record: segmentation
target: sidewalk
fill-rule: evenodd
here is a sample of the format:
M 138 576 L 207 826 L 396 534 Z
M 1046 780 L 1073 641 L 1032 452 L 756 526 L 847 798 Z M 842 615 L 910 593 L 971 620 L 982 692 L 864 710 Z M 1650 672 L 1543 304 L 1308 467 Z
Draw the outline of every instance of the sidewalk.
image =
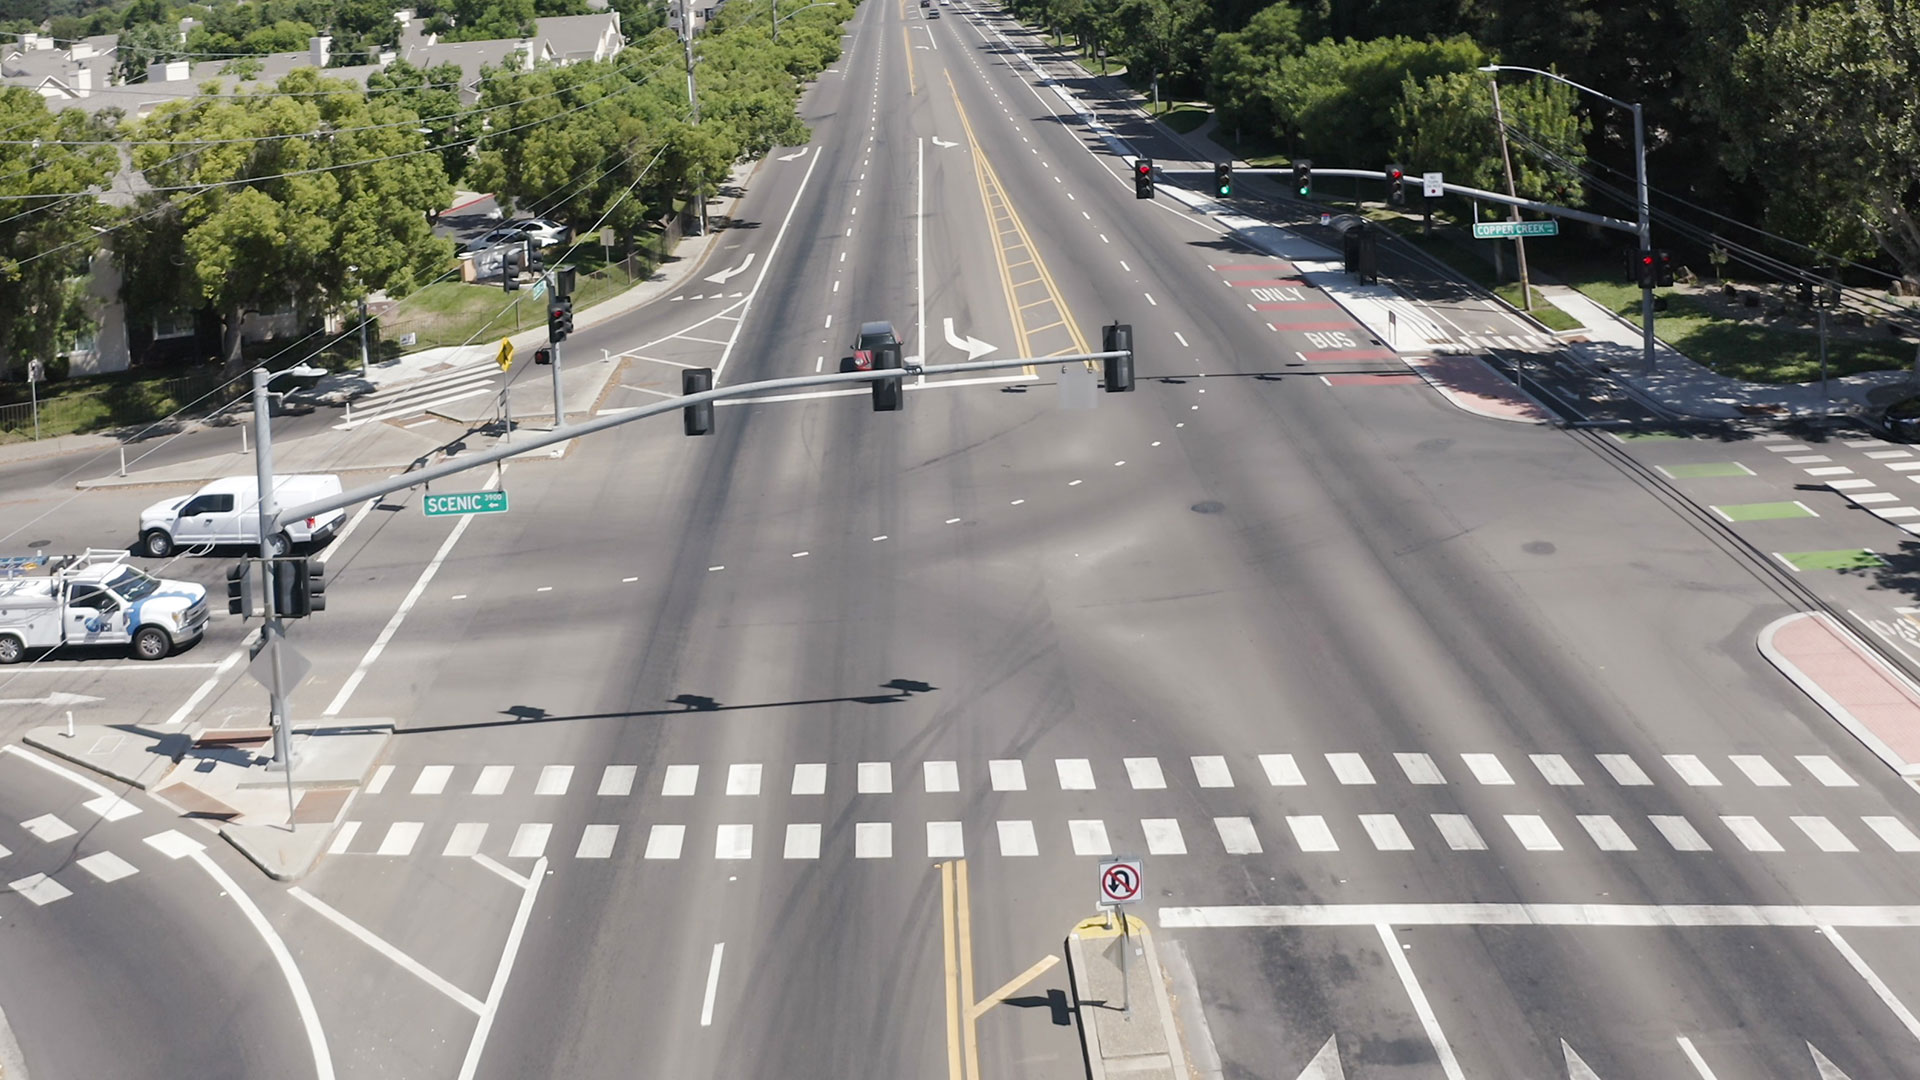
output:
M 1778 417 L 1857 416 L 1876 408 L 1871 393 L 1879 388 L 1907 383 L 1913 375 L 1905 370 L 1874 372 L 1829 379 L 1827 394 L 1822 394 L 1820 384 L 1762 384 L 1720 376 L 1656 339 L 1653 371 L 1646 370 L 1642 328 L 1567 286 L 1535 284 L 1537 289 L 1553 306 L 1578 321 L 1584 330 L 1563 332 L 1569 350 L 1582 362 L 1605 372 L 1647 406 L 1668 415 L 1702 418 L 1731 419 L 1761 415 Z
M 1764 656 L 1854 736 L 1904 778 L 1920 778 L 1920 687 L 1877 657 L 1867 645 L 1824 615 L 1805 612 L 1783 617 L 1762 630 L 1757 645 Z

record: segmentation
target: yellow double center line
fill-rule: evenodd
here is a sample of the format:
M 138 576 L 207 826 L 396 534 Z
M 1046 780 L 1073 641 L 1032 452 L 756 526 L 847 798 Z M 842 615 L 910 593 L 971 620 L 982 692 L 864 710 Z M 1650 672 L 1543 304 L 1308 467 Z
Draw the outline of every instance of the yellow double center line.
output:
M 994 252 L 1020 355 L 1036 356 L 1032 338 L 1046 331 L 1062 327 L 1071 342 L 1042 355 L 1092 352 L 1071 316 L 1058 287 L 1006 191 L 979 144 L 949 72 L 946 76 L 974 164 L 984 210 L 994 237 Z M 1020 290 L 1039 285 L 1042 296 L 1023 301 Z M 1015 281 L 1016 270 L 1031 274 Z
M 1060 961 L 1058 956 L 1049 954 L 985 998 L 975 1001 L 972 956 L 970 898 L 966 860 L 940 863 L 949 1080 L 980 1080 L 977 1022 L 984 1013 L 1010 997 Z

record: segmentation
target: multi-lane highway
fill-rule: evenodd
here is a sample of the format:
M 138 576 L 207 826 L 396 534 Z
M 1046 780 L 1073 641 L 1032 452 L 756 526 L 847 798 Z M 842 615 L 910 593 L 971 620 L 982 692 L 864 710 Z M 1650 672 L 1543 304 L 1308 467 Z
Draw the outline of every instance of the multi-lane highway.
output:
M 1085 1072 L 1056 957 L 1066 930 L 1092 910 L 1099 855 L 1145 855 L 1148 923 L 1190 966 L 1227 1077 L 1895 1077 L 1920 1073 L 1920 960 L 1908 905 L 1920 884 L 1913 792 L 1760 657 L 1755 635 L 1795 606 L 1777 580 L 1727 553 L 1580 436 L 1459 411 L 1301 275 L 1329 255 L 1306 236 L 1275 258 L 1167 199 L 1136 202 L 1127 169 L 1059 94 L 1085 88 L 1025 53 L 1040 41 L 984 7 L 930 20 L 902 0 L 870 0 L 849 23 L 844 55 L 802 101 L 815 140 L 762 161 L 704 267 L 657 304 L 576 334 L 568 349 L 629 356 L 602 407 L 632 408 L 678 392 L 682 366 L 713 366 L 723 384 L 836 369 L 861 321 L 888 319 L 928 362 L 1089 352 L 1113 319 L 1133 325 L 1140 385 L 1085 412 L 1058 408 L 1059 365 L 911 388 L 903 414 L 873 414 L 864 389 L 721 407 L 713 436 L 689 440 L 669 421 L 624 427 L 503 473 L 513 511 L 449 524 L 402 494 L 360 511 L 330 558 L 329 610 L 293 633 L 315 670 L 294 700 L 296 720 L 392 719 L 399 731 L 318 868 L 289 889 L 157 807 L 110 822 L 72 782 L 0 755 L 0 879 L 45 872 L 75 895 L 0 893 L 0 1006 L 45 1075 L 847 1077 L 1078 1077 Z M 237 665 L 245 628 L 222 618 L 206 642 L 161 664 L 51 661 L 4 682 L 3 698 L 80 693 L 93 723 L 173 724 L 258 713 L 262 696 Z M 23 498 L 58 546 L 119 541 L 151 491 Z M 173 829 L 208 841 L 204 862 L 157 849 L 145 838 Z M 56 856 L 110 851 L 137 872 L 117 880 Z M 233 874 L 267 931 L 209 882 L 207 864 Z M 267 942 L 279 939 L 313 1005 L 299 1008 Z M 45 813 L 84 829 L 50 841 L 27 824 Z M 183 559 L 169 571 L 216 582 L 221 566 Z

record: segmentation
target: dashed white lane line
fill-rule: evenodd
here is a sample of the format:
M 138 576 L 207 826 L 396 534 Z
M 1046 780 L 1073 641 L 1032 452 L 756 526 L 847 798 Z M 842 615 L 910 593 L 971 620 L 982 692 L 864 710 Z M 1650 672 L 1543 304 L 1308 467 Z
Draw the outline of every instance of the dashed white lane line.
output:
M 1150 306 L 1157 306 L 1157 302 L 1150 293 L 1143 293 Z
M 700 1020 L 700 1027 L 710 1027 L 712 1023 L 724 950 L 724 941 L 714 944 L 705 991 Z

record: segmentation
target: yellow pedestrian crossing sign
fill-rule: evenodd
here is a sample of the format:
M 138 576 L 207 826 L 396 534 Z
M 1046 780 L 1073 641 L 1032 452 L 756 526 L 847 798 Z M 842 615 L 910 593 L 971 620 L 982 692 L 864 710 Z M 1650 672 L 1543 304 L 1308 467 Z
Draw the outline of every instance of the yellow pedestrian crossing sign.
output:
M 510 339 L 502 338 L 497 356 L 497 362 L 502 371 L 510 370 L 514 355 L 514 349 Z

